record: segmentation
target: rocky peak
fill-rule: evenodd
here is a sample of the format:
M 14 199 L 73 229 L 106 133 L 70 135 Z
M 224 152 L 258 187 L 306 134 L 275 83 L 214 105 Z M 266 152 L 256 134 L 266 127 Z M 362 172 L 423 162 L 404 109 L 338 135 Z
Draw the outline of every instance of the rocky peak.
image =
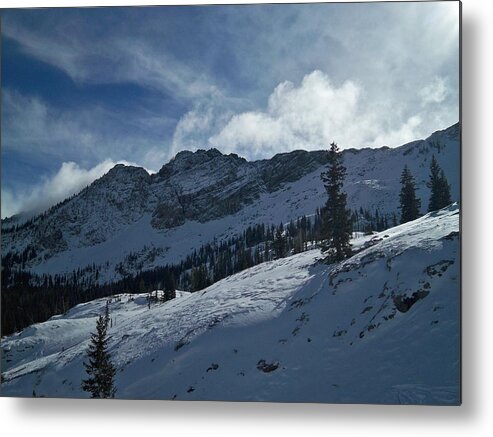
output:
M 180 151 L 167 163 L 162 167 L 158 173 L 158 177 L 161 179 L 166 179 L 175 174 L 189 171 L 199 166 L 203 166 L 204 164 L 219 160 L 246 163 L 246 160 L 233 153 L 228 155 L 225 155 L 215 148 L 209 149 L 199 149 L 193 152 L 191 151 Z
M 108 181 L 108 180 L 120 182 L 129 181 L 144 180 L 148 180 L 150 177 L 149 173 L 142 167 L 133 166 L 121 164 L 117 164 L 104 175 L 100 180 Z

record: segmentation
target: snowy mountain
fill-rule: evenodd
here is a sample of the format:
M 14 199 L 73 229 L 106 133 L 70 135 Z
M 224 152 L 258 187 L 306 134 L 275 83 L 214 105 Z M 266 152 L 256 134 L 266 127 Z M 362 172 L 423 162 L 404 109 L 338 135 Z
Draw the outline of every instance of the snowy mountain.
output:
M 112 321 L 109 348 L 118 371 L 116 380 L 117 398 L 200 400 L 237 400 L 305 402 L 460 404 L 459 307 L 460 274 L 459 263 L 459 210 L 456 204 L 378 234 L 353 240 L 355 254 L 343 262 L 329 266 L 320 262 L 320 252 L 315 249 L 275 261 L 264 263 L 222 280 L 197 293 L 177 292 L 177 297 L 165 303 L 157 303 L 148 308 L 145 295 L 119 295 L 112 298 L 110 306 Z M 98 315 L 103 313 L 106 299 L 78 305 L 62 315 L 32 326 L 2 340 L 2 394 L 8 396 L 88 397 L 80 388 L 86 349 Z M 405 149 L 418 153 L 415 145 Z M 132 170 L 140 180 L 139 170 Z
M 215 149 L 179 153 L 156 174 L 150 175 L 142 168 L 118 165 L 81 192 L 22 225 L 15 225 L 15 220 L 2 221 L 2 256 L 19 254 L 19 260 L 11 268 L 21 268 L 37 274 L 65 274 L 92 264 L 101 268 L 100 282 L 110 282 L 120 277 L 117 266 L 123 263 L 129 272 L 137 269 L 128 263 L 129 256 L 138 256 L 139 268 L 148 269 L 178 262 L 201 246 L 212 241 L 223 241 L 244 231 L 246 227 L 257 223 L 276 224 L 314 213 L 325 201 L 326 197 L 319 175 L 325 168 L 327 156 L 325 151 L 299 151 L 276 155 L 272 159 L 250 162 L 234 154 L 224 155 Z M 435 133 L 427 139 L 416 141 L 397 148 L 344 150 L 344 160 L 348 171 L 345 187 L 350 208 L 378 209 L 381 214 L 396 212 L 398 204 L 399 179 L 403 168 L 406 163 L 415 177 L 424 212 L 430 195 L 426 186 L 431 158 L 434 153 L 451 184 L 453 200 L 459 201 L 459 124 Z

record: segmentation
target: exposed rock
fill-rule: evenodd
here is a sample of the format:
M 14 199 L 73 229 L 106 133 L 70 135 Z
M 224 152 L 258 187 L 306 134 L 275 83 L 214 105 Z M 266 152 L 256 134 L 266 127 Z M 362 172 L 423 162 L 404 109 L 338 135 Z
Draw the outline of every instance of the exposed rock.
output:
M 393 297 L 393 301 L 396 309 L 402 313 L 406 312 L 418 301 L 425 298 L 431 292 L 428 290 L 420 289 L 412 294 L 411 296 L 406 296 L 398 295 Z
M 216 363 L 212 363 L 210 367 L 208 367 L 206 371 L 208 372 L 210 371 L 217 370 L 219 367 L 220 366 Z
M 271 363 L 267 363 L 264 359 L 261 359 L 257 364 L 257 368 L 265 373 L 268 373 L 276 370 L 279 366 L 279 362 L 275 361 Z

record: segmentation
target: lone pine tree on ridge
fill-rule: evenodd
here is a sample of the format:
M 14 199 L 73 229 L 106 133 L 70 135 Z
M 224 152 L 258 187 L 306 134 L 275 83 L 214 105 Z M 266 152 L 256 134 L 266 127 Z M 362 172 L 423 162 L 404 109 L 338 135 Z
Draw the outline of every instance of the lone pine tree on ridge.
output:
M 326 262 L 340 261 L 351 255 L 351 246 L 350 241 L 352 230 L 350 215 L 350 211 L 346 208 L 347 200 L 347 195 L 342 190 L 343 185 L 346 174 L 346 169 L 342 161 L 342 155 L 336 143 L 332 142 L 328 152 L 328 166 L 327 171 L 322 173 L 321 177 L 328 196 L 326 203 L 322 211 L 322 228 L 321 232 L 323 241 L 322 250 L 326 255 Z

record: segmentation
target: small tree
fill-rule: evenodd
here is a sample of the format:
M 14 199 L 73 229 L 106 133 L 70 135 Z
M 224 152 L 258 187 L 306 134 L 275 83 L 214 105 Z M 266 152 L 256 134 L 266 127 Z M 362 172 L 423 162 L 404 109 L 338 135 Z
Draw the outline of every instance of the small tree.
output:
M 331 143 L 328 154 L 329 159 L 327 172 L 320 174 L 328 196 L 325 206 L 321 211 L 322 225 L 321 234 L 323 242 L 322 249 L 326 255 L 326 261 L 329 262 L 339 261 L 351 255 L 351 246 L 350 241 L 352 229 L 350 211 L 346 208 L 347 196 L 342 190 L 343 185 L 346 174 L 346 169 L 342 162 L 342 156 L 336 143 Z
M 110 319 L 109 307 L 110 301 L 108 300 L 106 301 L 105 310 L 105 316 L 104 314 L 105 322 L 106 326 L 108 327 L 110 323 Z
M 175 291 L 176 289 L 176 282 L 174 274 L 172 270 L 167 270 L 165 275 L 164 282 L 164 290 L 167 291 Z
M 416 196 L 416 191 L 414 179 L 406 164 L 403 170 L 401 177 L 400 207 L 401 213 L 401 223 L 405 223 L 417 219 L 420 213 L 421 201 Z
M 164 289 L 161 298 L 161 302 L 164 302 L 163 303 L 176 297 L 176 282 L 174 274 L 172 270 L 168 269 L 166 269 L 164 276 Z
M 286 256 L 287 252 L 287 244 L 286 237 L 284 234 L 283 228 L 282 224 L 277 229 L 274 236 L 273 248 L 275 253 L 276 258 L 282 258 Z
M 443 171 L 440 167 L 434 155 L 433 154 L 430 166 L 430 178 L 427 186 L 431 191 L 428 209 L 429 212 L 438 210 L 447 206 L 451 203 L 450 186 Z
M 440 174 L 441 188 L 440 190 L 441 194 L 440 199 L 441 201 L 440 208 L 446 207 L 452 203 L 451 196 L 451 189 L 447 179 L 446 178 L 443 170 L 441 170 Z
M 108 337 L 107 333 L 108 327 L 106 315 L 100 315 L 96 324 L 96 333 L 91 333 L 91 342 L 87 351 L 88 363 L 84 362 L 84 366 L 89 377 L 82 381 L 82 389 L 90 393 L 92 398 L 113 398 L 117 389 L 114 386 L 114 378 L 116 370 L 111 361 L 110 355 L 107 350 L 108 341 L 112 337 Z
M 141 278 L 139 282 L 139 293 L 143 294 L 147 292 L 148 291 L 147 287 L 143 278 Z

